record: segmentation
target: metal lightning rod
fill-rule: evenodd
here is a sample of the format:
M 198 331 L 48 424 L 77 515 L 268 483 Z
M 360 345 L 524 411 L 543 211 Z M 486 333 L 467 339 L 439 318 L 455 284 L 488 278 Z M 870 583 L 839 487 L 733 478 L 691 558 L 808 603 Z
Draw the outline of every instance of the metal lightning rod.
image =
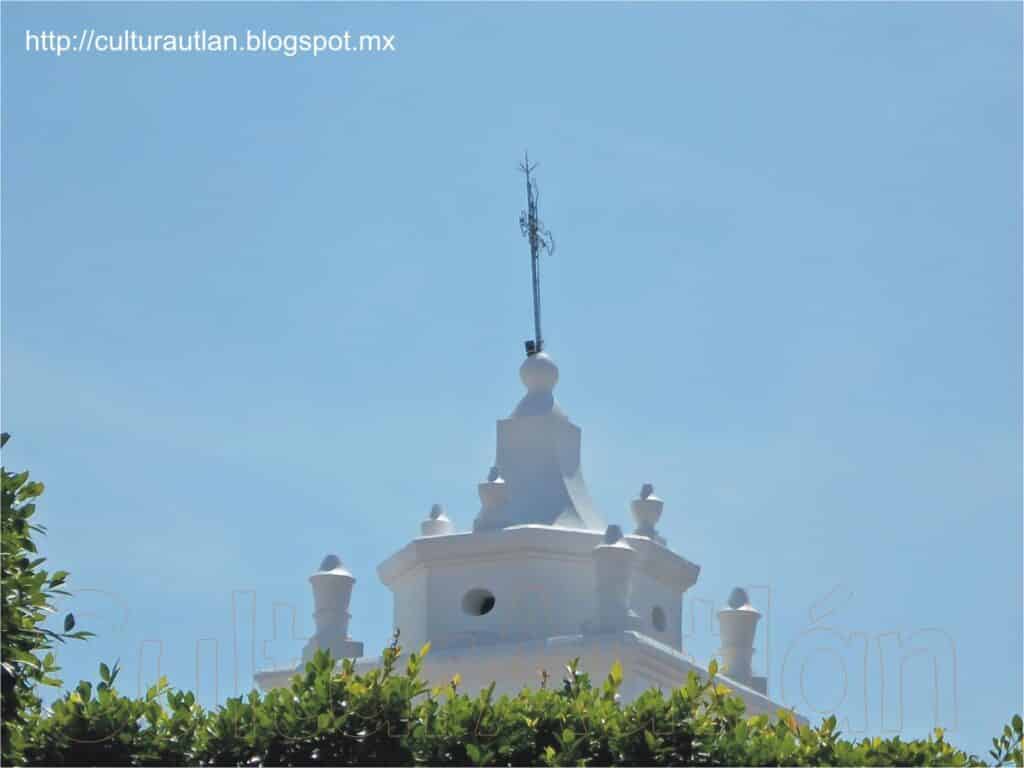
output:
M 530 356 L 543 351 L 543 339 L 541 331 L 541 307 L 539 258 L 541 250 L 546 250 L 549 256 L 554 252 L 554 238 L 539 219 L 537 211 L 539 193 L 531 172 L 538 166 L 529 164 L 528 152 L 519 167 L 526 177 L 527 195 L 527 209 L 520 214 L 520 226 L 523 236 L 527 237 L 530 245 L 534 317 L 534 339 L 525 342 L 526 354 Z

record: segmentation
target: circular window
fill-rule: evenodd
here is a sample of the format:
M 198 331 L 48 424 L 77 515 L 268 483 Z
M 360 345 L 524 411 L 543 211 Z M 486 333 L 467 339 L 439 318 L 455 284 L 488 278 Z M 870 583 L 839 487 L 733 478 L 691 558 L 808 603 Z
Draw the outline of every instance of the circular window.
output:
M 653 626 L 657 631 L 662 632 L 666 630 L 666 616 L 664 610 L 659 606 L 655 606 L 652 610 L 651 619 Z
M 481 616 L 490 612 L 493 608 L 496 602 L 493 594 L 488 590 L 479 588 L 468 591 L 462 599 L 462 609 L 467 614 L 477 616 Z

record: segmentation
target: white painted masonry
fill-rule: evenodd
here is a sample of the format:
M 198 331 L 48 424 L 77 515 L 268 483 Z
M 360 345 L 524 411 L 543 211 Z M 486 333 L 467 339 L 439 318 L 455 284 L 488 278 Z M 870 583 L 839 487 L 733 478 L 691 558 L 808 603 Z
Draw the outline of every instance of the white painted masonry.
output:
M 519 370 L 527 392 L 509 418 L 497 421 L 496 462 L 478 488 L 481 506 L 470 531 L 459 532 L 439 504 L 421 524 L 421 534 L 378 565 L 378 577 L 393 593 L 394 626 L 400 630 L 402 647 L 417 649 L 429 640 L 432 648 L 424 662 L 424 676 L 435 686 L 461 674 L 461 689 L 472 693 L 494 682 L 499 693 L 541 684 L 541 669 L 556 677 L 569 660 L 579 656 L 582 668 L 601 679 L 616 660 L 624 667 L 623 701 L 631 700 L 650 687 L 672 688 L 683 683 L 690 671 L 708 674 L 684 654 L 682 643 L 683 594 L 698 581 L 699 567 L 669 549 L 656 527 L 665 506 L 648 483 L 630 505 L 636 531 L 626 536 L 618 525 L 607 525 L 592 503 L 580 466 L 582 432 L 557 406 L 552 393 L 560 374 L 553 360 L 543 351 L 528 357 Z M 753 676 L 752 661 L 759 614 L 744 590 L 736 588 L 719 614 L 725 682 L 744 698 L 751 713 L 773 713 L 782 706 L 768 698 L 766 679 Z M 380 658 L 362 656 L 362 644 L 348 638 L 349 603 L 355 578 L 330 554 L 310 578 L 314 592 L 316 633 L 303 652 L 304 661 L 318 648 L 329 648 L 336 657 L 357 659 L 357 670 L 372 670 Z M 264 689 L 287 685 L 296 667 L 258 672 L 257 683 Z

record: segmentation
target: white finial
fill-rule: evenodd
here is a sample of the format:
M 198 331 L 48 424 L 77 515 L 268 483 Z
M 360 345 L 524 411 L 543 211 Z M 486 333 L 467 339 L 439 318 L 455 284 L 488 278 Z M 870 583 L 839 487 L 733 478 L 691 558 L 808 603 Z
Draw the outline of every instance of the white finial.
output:
M 551 393 L 557 383 L 559 375 L 558 367 L 547 353 L 542 352 L 529 356 L 520 367 L 520 376 L 529 393 Z
M 483 512 L 494 512 L 506 503 L 508 491 L 506 483 L 498 466 L 492 466 L 488 473 L 486 481 L 478 484 L 478 493 L 481 503 Z
M 456 532 L 453 524 L 446 514 L 443 505 L 436 503 L 431 506 L 428 518 L 421 523 L 421 536 L 432 536 L 445 535 Z
M 639 617 L 630 608 L 633 586 L 633 571 L 637 553 L 628 543 L 620 526 L 614 524 L 607 526 L 602 543 L 593 548 L 592 555 L 595 570 L 596 606 L 597 611 L 592 622 L 585 627 L 585 631 L 613 631 L 630 629 L 636 626 Z
M 343 565 L 340 558 L 334 554 L 328 554 L 322 560 L 318 571 L 312 574 L 309 579 L 312 586 L 315 610 L 313 615 L 316 627 L 315 633 L 303 650 L 303 659 L 308 661 L 317 649 L 328 649 L 335 658 L 357 657 L 362 655 L 362 644 L 348 639 L 348 628 L 350 617 L 348 610 L 355 579 Z
M 736 586 L 730 593 L 727 603 L 730 608 L 734 609 L 740 609 L 745 607 L 752 608 L 748 594 L 745 589 Z
M 731 591 L 726 606 L 718 611 L 721 644 L 720 653 L 723 661 L 724 673 L 732 679 L 761 691 L 766 692 L 766 681 L 762 678 L 754 678 L 752 668 L 752 660 L 756 630 L 761 614 L 751 605 L 747 591 L 739 586 Z
M 623 533 L 621 527 L 618 525 L 612 524 L 608 526 L 604 535 L 604 544 L 615 544 L 623 539 Z
M 546 353 L 538 352 L 520 363 L 520 375 L 527 390 L 508 418 L 499 420 L 494 463 L 500 470 L 498 477 L 489 476 L 479 487 L 481 509 L 473 524 L 473 531 L 499 530 L 514 525 L 535 523 L 603 532 L 606 524 L 592 504 L 583 476 L 580 459 L 582 432 L 556 404 L 553 391 L 558 379 L 558 368 Z
M 641 488 L 639 497 L 631 502 L 630 507 L 636 526 L 635 535 L 646 537 L 664 545 L 666 540 L 656 531 L 656 526 L 662 514 L 664 503 L 660 498 L 654 495 L 654 486 L 650 483 L 644 483 Z
M 339 556 L 335 554 L 328 554 L 322 559 L 318 573 L 338 573 L 352 575 L 344 566 Z

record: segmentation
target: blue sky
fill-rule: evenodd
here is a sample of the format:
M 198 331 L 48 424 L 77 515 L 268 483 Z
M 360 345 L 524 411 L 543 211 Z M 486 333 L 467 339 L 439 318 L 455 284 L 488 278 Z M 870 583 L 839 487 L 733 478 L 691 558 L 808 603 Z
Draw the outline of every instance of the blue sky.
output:
M 1022 701 L 1021 210 L 1021 4 L 275 5 L 3 5 L 3 425 L 14 436 L 4 461 L 44 480 L 45 552 L 80 591 L 68 605 L 98 637 L 60 652 L 68 679 L 94 675 L 98 662 L 121 658 L 129 693 L 162 672 L 209 703 L 250 687 L 252 669 L 293 657 L 312 624 L 307 577 L 327 551 L 337 552 L 357 576 L 351 634 L 377 653 L 391 630 L 390 594 L 375 578 L 376 563 L 405 544 L 436 501 L 465 529 L 477 512 L 476 487 L 493 459 L 494 425 L 520 398 L 517 369 L 531 326 L 528 255 L 516 223 L 525 195 L 516 165 L 526 147 L 540 163 L 541 211 L 559 246 L 543 267 L 545 335 L 562 372 L 557 397 L 583 431 L 583 465 L 595 500 L 610 521 L 628 524 L 627 503 L 648 480 L 667 503 L 661 529 L 674 549 L 703 567 L 689 606 L 720 605 L 734 584 L 751 585 L 766 613 L 757 660 L 775 692 L 806 713 L 836 708 L 851 732 L 921 734 L 937 723 L 979 754 Z M 371 32 L 397 35 L 394 55 L 62 55 L 24 52 L 24 30 L 79 30 L 154 32 Z M 701 662 L 717 647 L 712 629 L 695 618 L 687 643 Z

